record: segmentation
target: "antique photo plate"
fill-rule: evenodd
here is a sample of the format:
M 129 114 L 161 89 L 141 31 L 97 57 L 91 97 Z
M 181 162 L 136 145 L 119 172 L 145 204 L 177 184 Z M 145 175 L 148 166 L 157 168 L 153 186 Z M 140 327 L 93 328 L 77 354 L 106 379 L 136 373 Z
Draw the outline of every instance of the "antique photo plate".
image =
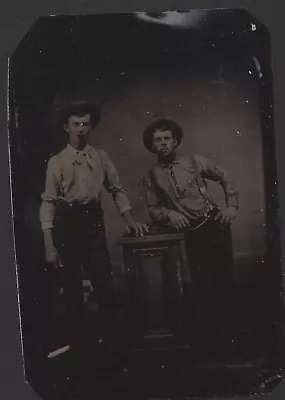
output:
M 13 208 L 24 362 L 26 379 L 43 398 L 80 398 L 96 391 L 109 395 L 129 397 L 139 394 L 145 397 L 246 395 L 270 391 L 282 379 L 281 338 L 283 318 L 282 284 L 273 111 L 270 37 L 266 27 L 244 10 L 194 10 L 185 12 L 148 13 L 46 17 L 37 20 L 10 58 L 9 70 L 10 143 Z M 231 222 L 231 241 L 225 229 L 218 229 L 207 209 L 214 204 L 221 222 Z M 109 281 L 101 267 L 108 264 L 106 250 L 109 254 L 114 292 L 110 301 L 105 304 Z M 54 247 L 47 243 L 46 228 L 49 222 L 54 235 Z M 150 229 L 142 236 L 125 232 L 124 223 L 131 229 Z M 84 307 L 79 313 L 78 286 L 81 282 Z M 132 208 L 131 220 L 126 220 L 127 198 Z M 56 269 L 51 247 L 59 253 L 59 263 Z M 80 145 L 89 130 L 89 148 Z M 80 133 L 74 130 L 73 122 L 87 130 Z M 201 201 L 207 213 L 198 217 Z M 89 103 L 84 112 L 78 111 L 84 101 Z M 229 269 L 234 281 L 227 281 Z M 146 130 L 155 120 L 158 124 Z M 176 156 L 167 148 L 173 146 Z

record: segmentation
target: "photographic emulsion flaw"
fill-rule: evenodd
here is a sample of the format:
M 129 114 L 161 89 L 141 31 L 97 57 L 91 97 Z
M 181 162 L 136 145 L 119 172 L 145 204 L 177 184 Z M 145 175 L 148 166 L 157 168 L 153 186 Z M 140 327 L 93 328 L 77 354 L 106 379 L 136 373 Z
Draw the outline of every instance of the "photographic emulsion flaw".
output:
M 43 399 L 79 399 L 97 395 L 101 398 L 182 398 L 265 394 L 275 389 L 283 378 L 283 326 L 284 312 L 278 208 L 278 185 L 275 149 L 270 34 L 263 24 L 245 10 L 220 9 L 121 14 L 40 17 L 32 26 L 9 59 L 9 131 L 11 180 L 20 319 L 25 379 Z

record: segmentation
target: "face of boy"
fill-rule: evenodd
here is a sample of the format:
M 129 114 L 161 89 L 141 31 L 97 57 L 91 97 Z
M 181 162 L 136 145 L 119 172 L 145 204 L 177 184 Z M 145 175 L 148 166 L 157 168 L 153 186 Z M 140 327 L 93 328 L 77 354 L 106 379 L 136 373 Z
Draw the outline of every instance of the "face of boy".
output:
M 82 117 L 74 116 L 70 116 L 67 124 L 64 125 L 64 130 L 68 133 L 69 137 L 69 142 L 73 147 L 78 148 L 83 146 L 87 144 L 90 134 L 92 130 L 92 127 L 90 115 L 86 115 Z
M 154 132 L 153 136 L 153 140 L 152 147 L 156 154 L 160 157 L 166 157 L 173 153 L 175 149 L 177 146 L 177 141 L 173 136 L 172 132 L 169 130 L 166 130 L 162 131 L 158 131 Z

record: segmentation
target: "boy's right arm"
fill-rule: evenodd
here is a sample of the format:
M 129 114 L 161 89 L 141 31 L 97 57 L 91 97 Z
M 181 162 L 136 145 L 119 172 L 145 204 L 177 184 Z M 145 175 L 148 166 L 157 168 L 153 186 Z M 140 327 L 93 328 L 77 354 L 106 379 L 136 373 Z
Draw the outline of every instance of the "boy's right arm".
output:
M 167 224 L 176 229 L 181 229 L 186 228 L 189 224 L 189 220 L 182 214 L 174 210 L 169 209 L 162 205 L 160 200 L 156 193 L 156 192 L 151 179 L 149 175 L 144 177 L 144 185 L 146 200 L 149 211 L 150 216 L 152 220 L 159 223 L 160 222 Z
M 42 202 L 40 208 L 40 220 L 44 238 L 45 256 L 46 262 L 50 265 L 57 267 L 61 264 L 60 263 L 59 256 L 53 241 L 52 232 L 55 210 L 55 204 L 57 200 L 60 186 L 56 167 L 55 157 L 49 160 L 47 168 L 46 177 L 45 191 L 42 196 Z

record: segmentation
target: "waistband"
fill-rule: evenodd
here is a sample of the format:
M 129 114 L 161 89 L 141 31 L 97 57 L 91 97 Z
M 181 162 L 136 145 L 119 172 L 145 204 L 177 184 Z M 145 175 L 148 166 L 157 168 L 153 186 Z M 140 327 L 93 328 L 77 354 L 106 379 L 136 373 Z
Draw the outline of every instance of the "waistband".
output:
M 74 212 L 72 211 L 76 212 L 97 211 L 102 211 L 101 202 L 97 200 L 92 200 L 87 203 L 81 203 L 77 201 L 68 202 L 64 200 L 61 199 L 57 201 L 56 206 L 56 210 L 58 211 L 62 211 L 69 212 L 67 211 Z

